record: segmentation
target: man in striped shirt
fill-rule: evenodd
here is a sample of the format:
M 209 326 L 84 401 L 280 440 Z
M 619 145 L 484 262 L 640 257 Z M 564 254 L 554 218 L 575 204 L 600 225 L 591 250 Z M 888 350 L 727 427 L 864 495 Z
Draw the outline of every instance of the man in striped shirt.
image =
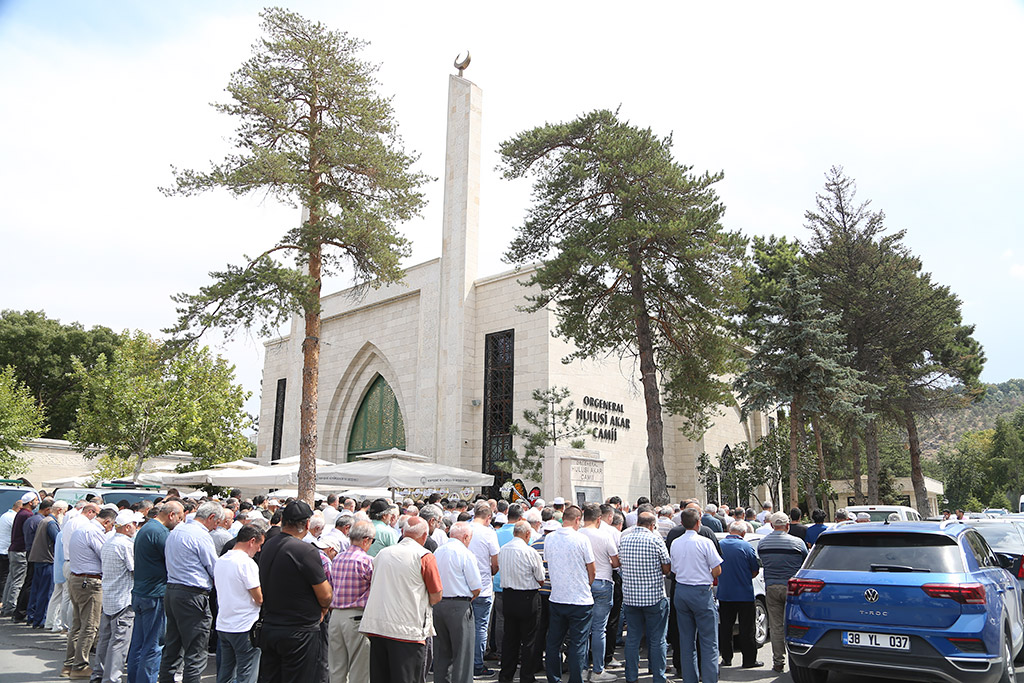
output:
M 375 537 L 375 527 L 372 522 L 359 521 L 352 525 L 348 538 L 350 542 L 348 549 L 336 556 L 331 565 L 330 576 L 333 593 L 331 605 L 332 612 L 328 627 L 329 631 L 328 663 L 330 674 L 330 683 L 359 683 L 369 680 L 369 641 L 358 629 L 368 597 L 373 571 L 373 561 L 367 552 Z
M 534 667 L 537 623 L 540 616 L 540 602 L 538 590 L 545 582 L 545 572 L 542 560 L 538 552 L 527 544 L 533 530 L 528 522 L 522 520 L 515 522 L 512 540 L 503 546 L 498 555 L 498 561 L 504 598 L 504 624 L 501 667 L 499 675 L 499 683 L 512 683 L 517 664 L 521 664 L 520 671 L 520 683 L 533 683 L 535 679 Z

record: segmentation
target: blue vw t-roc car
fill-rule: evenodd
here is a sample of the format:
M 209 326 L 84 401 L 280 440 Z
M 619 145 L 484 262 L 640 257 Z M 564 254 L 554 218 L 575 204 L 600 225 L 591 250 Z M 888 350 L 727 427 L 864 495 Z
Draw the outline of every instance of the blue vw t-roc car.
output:
M 1011 560 L 995 554 L 977 530 L 954 521 L 941 523 L 909 522 L 846 524 L 822 533 L 802 567 L 788 585 L 785 635 L 794 683 L 822 683 L 830 671 L 898 678 L 911 681 L 948 681 L 952 683 L 1015 682 L 1014 661 L 1024 643 L 1020 589 L 1016 578 L 1004 568 Z

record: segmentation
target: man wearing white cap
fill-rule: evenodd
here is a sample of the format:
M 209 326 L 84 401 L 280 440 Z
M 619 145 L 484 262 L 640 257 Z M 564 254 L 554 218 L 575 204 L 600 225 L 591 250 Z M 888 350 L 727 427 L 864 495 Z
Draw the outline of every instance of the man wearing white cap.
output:
M 138 524 L 144 520 L 138 513 L 126 509 L 119 511 L 114 520 L 114 534 L 104 545 L 101 551 L 102 579 L 102 612 L 96 649 L 93 659 L 93 673 L 92 680 L 104 683 L 120 683 L 125 667 L 134 619 L 131 603 L 134 578 L 134 537 Z

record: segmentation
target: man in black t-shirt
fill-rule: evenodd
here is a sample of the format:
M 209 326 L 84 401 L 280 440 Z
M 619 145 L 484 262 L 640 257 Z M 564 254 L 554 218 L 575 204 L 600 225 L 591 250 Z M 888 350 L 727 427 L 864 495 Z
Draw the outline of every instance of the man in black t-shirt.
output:
M 320 623 L 331 602 L 332 591 L 316 548 L 300 540 L 305 536 L 312 509 L 303 501 L 294 501 L 283 509 L 281 533 L 265 542 L 260 557 L 260 581 L 264 597 L 262 612 L 263 622 L 260 645 L 262 651 L 259 679 L 261 683 L 290 683 L 319 680 L 324 652 L 321 645 Z
M 800 522 L 802 514 L 800 508 L 795 507 L 790 510 L 789 516 L 791 520 L 789 534 L 798 538 L 806 542 L 807 528 L 805 525 Z

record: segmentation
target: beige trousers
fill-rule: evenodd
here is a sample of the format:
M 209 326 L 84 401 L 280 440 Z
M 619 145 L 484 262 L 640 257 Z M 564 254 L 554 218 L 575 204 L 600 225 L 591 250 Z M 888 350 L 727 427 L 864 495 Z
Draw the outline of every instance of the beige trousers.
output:
M 332 609 L 328 629 L 328 659 L 330 683 L 364 683 L 369 680 L 370 645 L 368 639 L 358 631 L 363 611 L 360 607 L 351 609 Z

